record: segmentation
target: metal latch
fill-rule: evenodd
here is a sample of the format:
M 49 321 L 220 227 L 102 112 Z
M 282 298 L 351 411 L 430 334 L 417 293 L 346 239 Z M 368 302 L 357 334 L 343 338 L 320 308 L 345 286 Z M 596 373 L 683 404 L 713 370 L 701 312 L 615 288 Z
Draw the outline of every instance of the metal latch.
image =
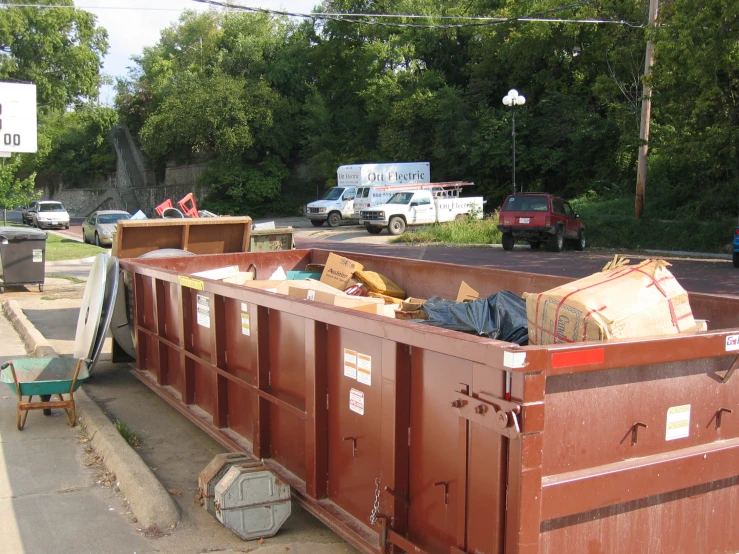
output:
M 489 398 L 483 399 L 471 396 L 467 391 L 454 391 L 451 397 L 450 407 L 456 411 L 459 416 L 492 430 L 511 439 L 517 438 L 522 433 L 519 419 L 521 411 L 521 404 L 509 401 L 490 395 L 485 395 Z

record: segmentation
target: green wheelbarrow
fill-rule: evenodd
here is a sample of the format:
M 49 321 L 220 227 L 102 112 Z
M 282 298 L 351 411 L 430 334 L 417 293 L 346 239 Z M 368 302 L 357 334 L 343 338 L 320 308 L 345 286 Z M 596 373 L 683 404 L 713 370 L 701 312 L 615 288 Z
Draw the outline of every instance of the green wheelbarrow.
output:
M 75 426 L 76 420 L 74 393 L 89 376 L 89 360 L 69 358 L 26 358 L 11 361 L 0 366 L 0 380 L 8 385 L 18 395 L 17 412 L 17 429 L 23 430 L 29 410 L 49 410 L 53 408 L 64 408 L 69 426 Z M 40 396 L 40 401 L 34 402 L 33 396 Z M 27 401 L 22 400 L 24 396 L 28 397 Z M 52 400 L 56 396 L 59 400 Z M 68 396 L 65 401 L 64 394 Z

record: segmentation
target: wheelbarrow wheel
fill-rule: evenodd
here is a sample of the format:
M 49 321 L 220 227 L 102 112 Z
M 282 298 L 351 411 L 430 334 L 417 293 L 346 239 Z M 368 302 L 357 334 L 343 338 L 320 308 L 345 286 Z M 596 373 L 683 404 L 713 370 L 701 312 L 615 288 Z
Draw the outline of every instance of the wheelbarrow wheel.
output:
M 51 397 L 51 395 L 41 395 L 40 398 L 42 402 L 46 402 L 50 401 Z M 44 416 L 48 416 L 52 414 L 52 410 L 49 408 L 44 408 L 43 411 Z

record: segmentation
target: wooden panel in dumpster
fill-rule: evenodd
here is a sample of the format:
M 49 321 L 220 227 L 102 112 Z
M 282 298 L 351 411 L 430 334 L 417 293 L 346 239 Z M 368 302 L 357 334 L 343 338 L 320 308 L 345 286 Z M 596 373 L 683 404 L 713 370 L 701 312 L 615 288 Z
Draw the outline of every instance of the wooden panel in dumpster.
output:
M 663 260 L 647 260 L 635 266 L 624 266 L 604 271 L 539 294 L 525 293 L 529 334 L 529 344 L 541 345 L 674 334 L 694 330 L 696 325 L 689 302 L 688 295 L 667 268 L 670 264 Z
M 355 271 L 362 271 L 363 265 L 359 263 L 335 254 L 330 253 L 322 273 L 320 281 L 342 291 L 346 289 L 350 280 L 351 280 Z

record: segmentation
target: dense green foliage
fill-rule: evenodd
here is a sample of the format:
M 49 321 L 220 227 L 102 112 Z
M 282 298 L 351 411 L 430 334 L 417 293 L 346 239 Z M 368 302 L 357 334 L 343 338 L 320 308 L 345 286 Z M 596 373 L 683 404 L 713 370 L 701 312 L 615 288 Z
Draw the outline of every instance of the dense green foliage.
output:
M 69 185 L 79 184 L 83 179 L 105 174 L 115 170 L 116 158 L 109 134 L 118 117 L 115 109 L 80 103 L 74 111 L 52 112 L 41 117 L 39 128 L 39 150 L 26 164 L 43 171 L 61 174 L 65 183 Z
M 528 97 L 526 105 L 517 109 L 517 181 L 527 190 L 545 190 L 572 198 L 591 191 L 606 199 L 630 196 L 634 189 L 646 37 L 647 0 L 610 0 L 573 4 L 563 10 L 556 0 L 505 1 L 409 0 L 367 4 L 346 0 L 326 0 L 319 9 L 333 13 L 369 12 L 432 14 L 426 19 L 398 18 L 394 23 L 448 24 L 452 21 L 434 16 L 546 16 L 624 20 L 633 25 L 507 22 L 451 28 L 431 28 L 367 25 L 341 21 L 301 21 L 247 13 L 186 13 L 179 23 L 164 31 L 158 44 L 143 51 L 130 78 L 119 82 L 118 109 L 155 165 L 161 167 L 168 161 L 210 160 L 212 167 L 202 181 L 213 186 L 209 206 L 256 214 L 279 199 L 310 200 L 318 188 L 332 185 L 338 164 L 395 161 L 431 161 L 432 180 L 472 180 L 494 210 L 511 186 L 511 112 L 500 100 L 512 86 Z M 658 59 L 653 73 L 654 94 L 652 148 L 647 190 L 648 209 L 696 217 L 736 214 L 739 179 L 737 160 L 739 77 L 739 2 L 675 0 L 665 5 L 654 37 Z
M 34 187 L 35 173 L 29 176 L 21 179 L 16 177 L 21 163 L 21 158 L 17 157 L 8 160 L 2 160 L 0 163 L 0 209 L 5 210 L 12 209 L 26 205 L 37 197 L 34 191 Z
M 72 0 L 51 0 L 45 3 L 70 7 L 55 9 L 39 9 L 32 7 L 12 7 L 23 2 L 15 0 L 4 1 L 0 24 L 0 81 L 31 82 L 37 86 L 37 99 L 40 111 L 62 110 L 76 101 L 88 98 L 96 98 L 101 79 L 102 58 L 108 50 L 107 31 L 95 25 L 95 18 L 91 13 L 74 8 Z
M 104 78 L 100 72 L 102 60 L 108 49 L 107 32 L 96 24 L 95 17 L 90 13 L 73 7 L 73 0 L 52 0 L 46 3 L 69 7 L 53 9 L 39 9 L 32 7 L 14 7 L 19 1 L 11 0 L 4 3 L 0 19 L 0 81 L 31 82 L 36 85 L 38 109 L 38 152 L 33 155 L 24 155 L 17 167 L 20 173 L 41 172 L 61 173 L 67 184 L 74 184 L 84 177 L 102 174 L 115 167 L 115 158 L 108 140 L 108 133 L 117 116 L 115 110 L 93 106 Z

